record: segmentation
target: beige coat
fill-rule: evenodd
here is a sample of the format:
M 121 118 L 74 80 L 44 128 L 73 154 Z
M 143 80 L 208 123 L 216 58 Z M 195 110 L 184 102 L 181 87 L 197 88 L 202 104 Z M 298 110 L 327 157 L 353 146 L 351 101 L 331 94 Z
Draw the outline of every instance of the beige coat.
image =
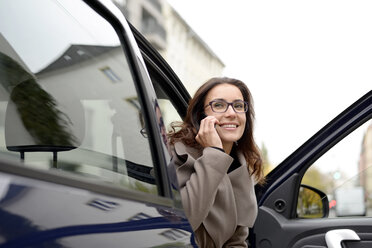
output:
M 179 142 L 174 145 L 172 152 L 172 160 L 175 167 L 183 205 L 189 221 L 195 233 L 197 243 L 201 247 L 247 247 L 245 241 L 248 235 L 248 227 L 252 227 L 257 215 L 257 206 L 254 188 L 254 182 L 252 177 L 249 173 L 244 157 L 240 152 L 238 155 L 241 166 L 227 174 L 227 171 L 233 160 L 229 155 L 214 148 L 209 147 L 205 148 L 201 151 L 190 147 L 186 147 L 183 143 Z

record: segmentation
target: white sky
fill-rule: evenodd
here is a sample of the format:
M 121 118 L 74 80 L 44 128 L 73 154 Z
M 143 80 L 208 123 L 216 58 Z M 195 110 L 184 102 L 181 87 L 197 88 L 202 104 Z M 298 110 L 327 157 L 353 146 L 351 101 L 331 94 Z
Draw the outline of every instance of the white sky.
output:
M 198 34 L 223 61 L 226 65 L 224 75 L 243 80 L 251 90 L 255 102 L 256 118 L 255 135 L 259 146 L 263 141 L 268 149 L 270 161 L 275 165 L 279 163 L 329 121 L 356 100 L 372 88 L 372 1 L 328 1 L 322 0 L 302 1 L 298 0 L 288 1 L 267 0 L 263 1 L 228 0 L 169 0 L 169 2 Z M 356 144 L 359 151 L 360 144 Z

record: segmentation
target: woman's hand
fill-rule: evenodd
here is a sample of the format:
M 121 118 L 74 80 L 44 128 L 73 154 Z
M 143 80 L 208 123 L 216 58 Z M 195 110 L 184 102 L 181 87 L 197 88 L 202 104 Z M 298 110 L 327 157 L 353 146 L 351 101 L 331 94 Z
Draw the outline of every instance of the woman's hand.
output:
M 214 116 L 207 116 L 206 118 L 202 119 L 200 124 L 200 128 L 196 137 L 196 141 L 201 145 L 204 147 L 212 147 L 210 146 L 217 147 L 223 149 L 222 142 L 216 130 L 215 125 L 220 123 L 219 122 Z

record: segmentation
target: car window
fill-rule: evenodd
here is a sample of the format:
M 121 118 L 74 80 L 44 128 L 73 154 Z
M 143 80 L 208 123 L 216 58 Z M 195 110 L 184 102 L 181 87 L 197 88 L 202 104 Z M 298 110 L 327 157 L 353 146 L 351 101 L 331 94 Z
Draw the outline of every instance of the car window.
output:
M 159 68 L 154 66 L 156 63 L 146 56 L 144 56 L 145 60 L 152 83 L 156 94 L 158 105 L 160 109 L 160 119 L 159 123 L 165 146 L 165 150 L 168 150 L 167 159 L 168 163 L 167 170 L 169 181 L 171 186 L 173 202 L 175 207 L 182 208 L 182 205 L 180 193 L 178 189 L 178 183 L 176 173 L 173 166 L 170 162 L 171 154 L 171 147 L 168 141 L 167 133 L 172 130 L 171 124 L 175 122 L 181 122 L 185 113 L 187 108 L 186 104 L 182 104 L 183 100 L 179 93 L 172 86 L 179 82 L 173 82 L 167 77 L 162 72 Z
M 372 121 L 369 120 L 351 133 L 338 143 L 315 162 L 304 175 L 301 184 L 310 186 L 322 191 L 327 195 L 329 203 L 329 218 L 360 216 L 372 216 Z M 305 197 L 305 191 L 301 190 L 297 208 L 297 215 L 300 217 L 313 218 L 322 217 L 321 213 L 321 200 L 311 195 Z
M 175 89 L 171 89 L 170 85 L 176 82 L 171 82 L 168 78 L 160 74 L 159 68 L 155 68 L 152 63 L 146 63 L 149 70 L 149 74 L 157 97 L 158 102 L 162 117 L 162 120 L 167 132 L 168 132 L 172 129 L 171 126 L 172 123 L 181 122 L 183 121 L 182 115 L 185 115 L 186 108 L 187 107 L 175 102 L 180 102 L 181 98 L 177 93 Z
M 166 129 L 168 133 L 171 129 L 171 123 L 176 122 L 181 122 L 182 120 L 180 116 L 176 110 L 174 106 L 171 102 L 170 99 L 159 99 L 159 105 L 161 110 L 163 114 L 164 124 L 166 128 Z
M 9 159 L 22 162 L 25 166 L 46 170 L 67 171 L 73 174 L 117 185 L 134 190 L 157 194 L 156 181 L 154 177 L 149 141 L 145 129 L 145 123 L 142 110 L 126 55 L 114 30 L 110 24 L 81 1 L 54 0 L 48 1 L 12 1 L 11 8 L 2 8 L 0 2 L 0 155 Z

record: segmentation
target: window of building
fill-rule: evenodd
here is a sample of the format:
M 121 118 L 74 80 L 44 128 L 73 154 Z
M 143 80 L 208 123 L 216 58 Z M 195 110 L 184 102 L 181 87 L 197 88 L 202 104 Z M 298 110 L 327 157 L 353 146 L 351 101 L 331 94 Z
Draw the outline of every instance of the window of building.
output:
M 112 81 L 110 82 L 116 83 L 121 81 L 121 80 L 117 74 L 115 73 L 114 72 L 110 67 L 105 67 L 100 70 Z

